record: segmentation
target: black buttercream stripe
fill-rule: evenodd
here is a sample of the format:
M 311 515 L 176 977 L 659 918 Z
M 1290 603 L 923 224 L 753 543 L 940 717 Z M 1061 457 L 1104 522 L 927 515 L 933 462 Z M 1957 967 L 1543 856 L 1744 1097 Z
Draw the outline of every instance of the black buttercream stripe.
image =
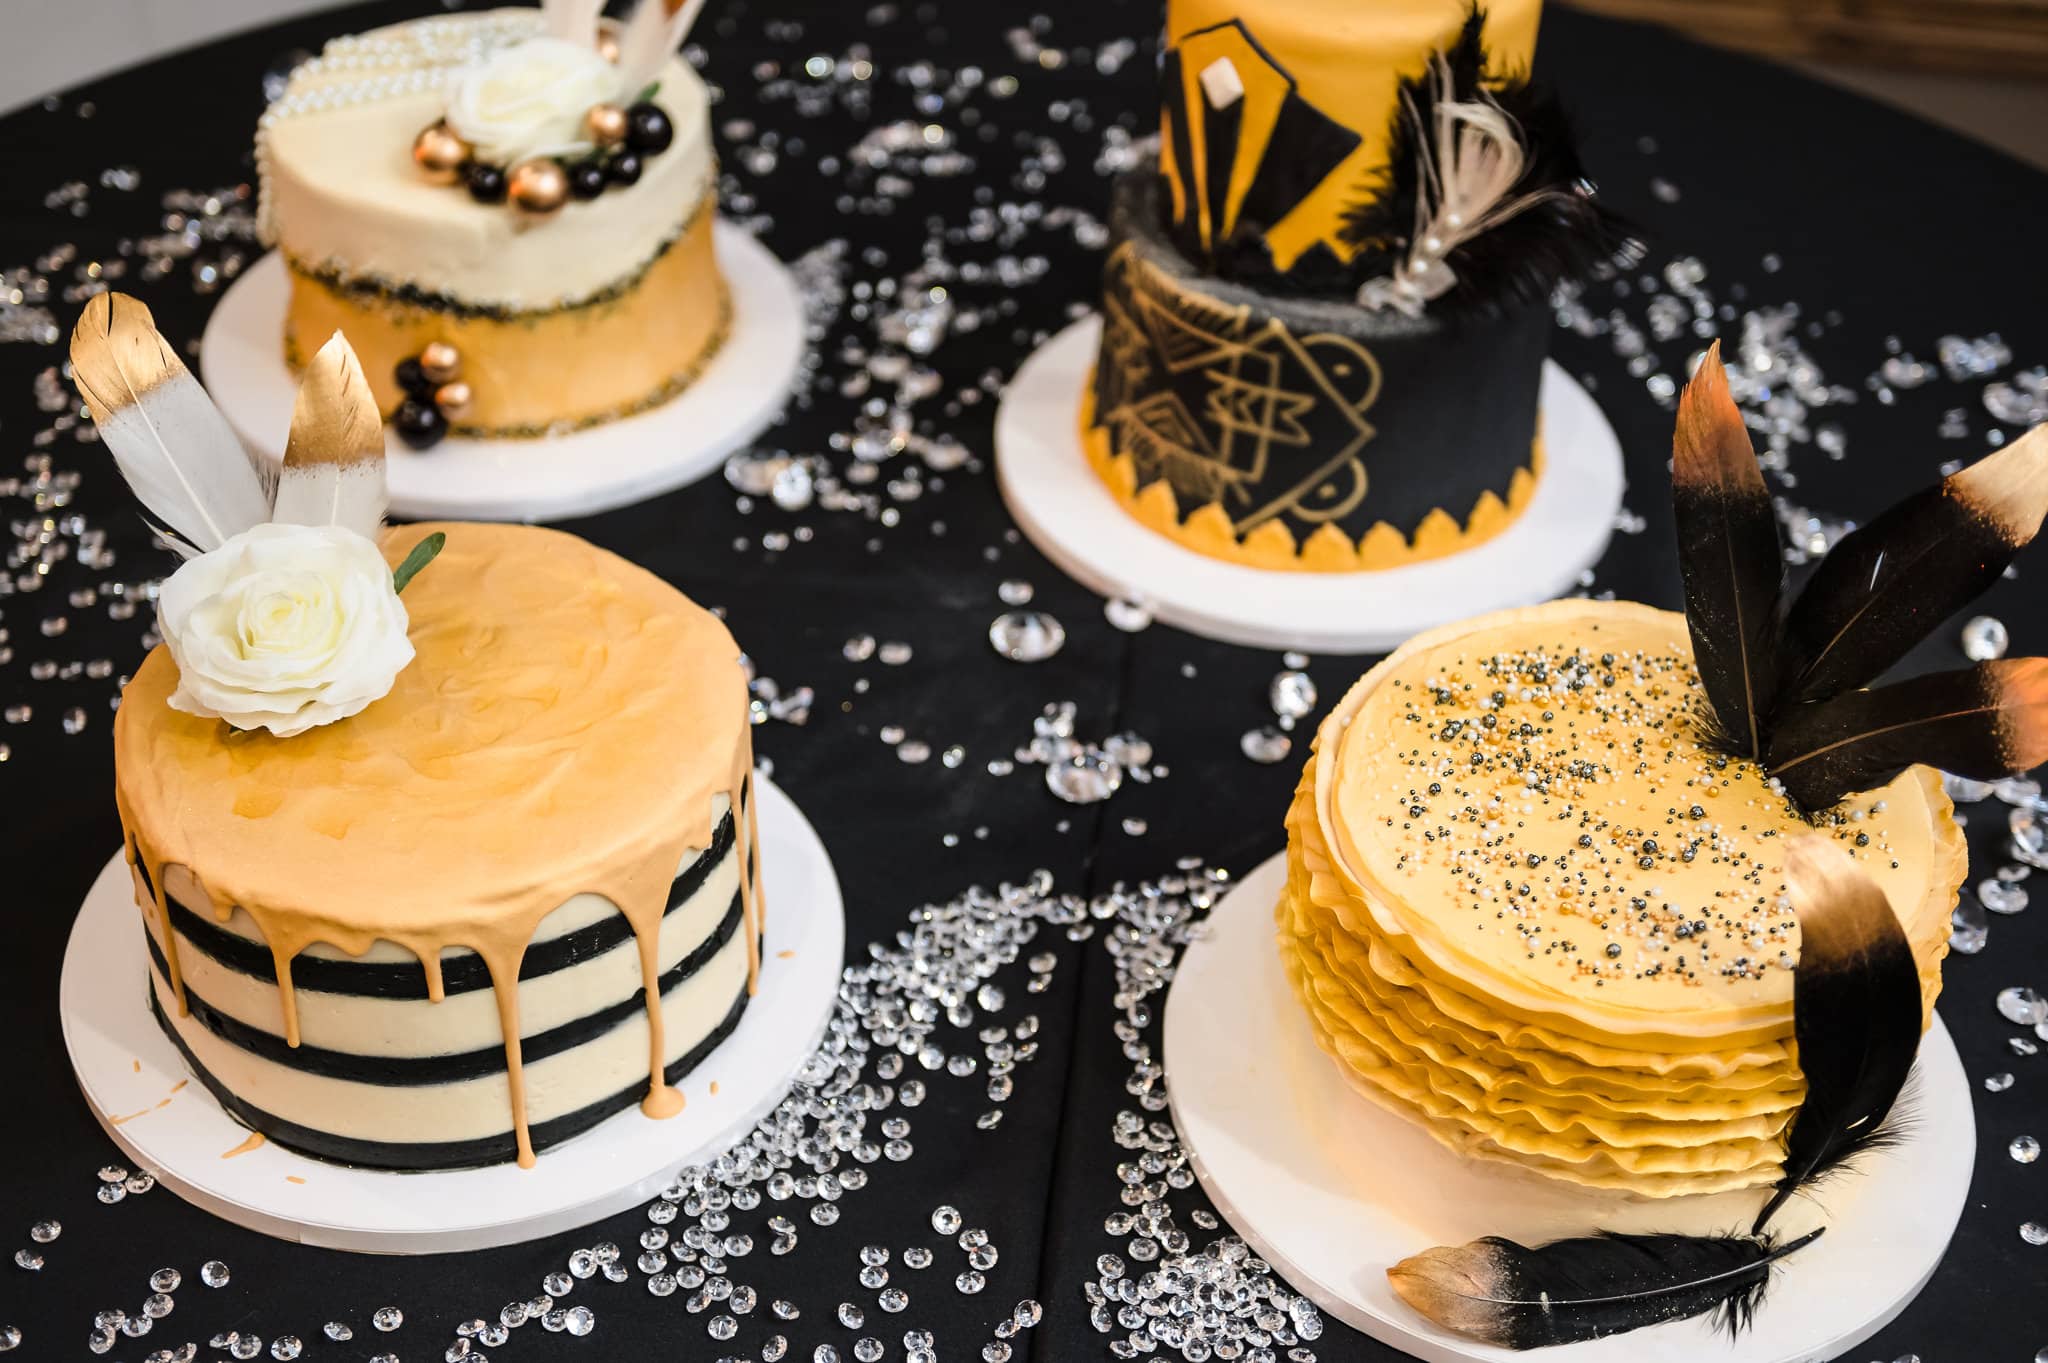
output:
M 427 999 L 425 968 L 417 963 L 379 963 L 299 955 L 291 963 L 294 988 L 304 991 L 399 999 Z M 600 955 L 632 937 L 631 926 L 622 914 L 613 913 L 584 928 L 529 946 L 522 960 L 519 979 L 537 978 Z M 270 952 L 262 943 L 231 933 L 174 901 L 170 914 L 171 924 L 193 947 L 227 968 L 260 979 L 275 980 L 276 968 Z M 730 811 L 715 828 L 710 847 L 677 877 L 670 888 L 666 912 L 672 912 L 690 899 L 734 845 L 735 829 Z M 492 986 L 487 964 L 474 953 L 443 961 L 443 988 L 448 995 L 487 989 Z
M 1245 99 L 1239 98 L 1221 110 L 1210 106 L 1204 89 L 1201 107 L 1204 112 L 1205 187 L 1210 226 L 1208 244 L 1211 250 L 1229 239 L 1234 222 L 1226 220 L 1227 199 L 1237 159 L 1242 127 Z
M 1194 181 L 1195 170 L 1187 104 L 1188 97 L 1180 52 L 1174 48 L 1162 57 L 1160 67 L 1161 96 L 1168 135 L 1173 152 L 1177 182 L 1182 192 L 1183 214 L 1177 221 L 1183 225 L 1194 221 L 1197 199 Z
M 389 1086 L 422 1086 L 458 1082 L 504 1072 L 506 1058 L 502 1042 L 477 1051 L 422 1057 L 391 1057 L 339 1051 L 304 1045 L 292 1048 L 281 1036 L 224 1014 L 201 998 L 187 983 L 186 1000 L 191 1016 L 218 1038 L 242 1050 L 281 1065 L 329 1078 Z M 636 1016 L 645 1016 L 645 994 L 637 988 L 628 999 L 521 1040 L 523 1063 L 531 1064 L 594 1040 Z M 735 893 L 729 910 L 714 932 L 659 978 L 659 991 L 664 997 L 700 971 L 738 931 L 744 917 L 741 895 Z M 168 978 L 168 967 L 153 936 L 148 937 L 149 952 L 160 976 Z
M 359 1167 L 407 1171 L 458 1169 L 510 1162 L 516 1155 L 515 1135 L 508 1129 L 503 1135 L 456 1142 L 374 1142 L 338 1136 L 272 1116 L 232 1093 L 200 1064 L 165 1015 L 152 980 L 150 987 L 150 1007 L 190 1070 L 236 1120 L 282 1146 L 319 1159 Z M 647 1088 L 644 1078 L 611 1096 L 562 1116 L 529 1127 L 529 1137 L 535 1151 L 545 1150 L 589 1129 L 640 1100 Z M 724 1021 L 705 1040 L 664 1069 L 668 1083 L 675 1084 L 706 1059 L 736 1028 L 750 1000 L 744 983 Z

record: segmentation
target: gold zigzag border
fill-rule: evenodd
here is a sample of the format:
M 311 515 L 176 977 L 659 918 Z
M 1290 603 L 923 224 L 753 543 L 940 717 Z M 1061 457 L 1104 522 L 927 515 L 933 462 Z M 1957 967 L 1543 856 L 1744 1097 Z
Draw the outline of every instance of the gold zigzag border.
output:
M 1183 519 L 1174 489 L 1162 479 L 1139 488 L 1135 463 L 1129 455 L 1113 453 L 1109 431 L 1095 422 L 1094 374 L 1090 368 L 1078 418 L 1085 457 L 1118 502 L 1134 519 L 1186 548 L 1212 558 L 1263 569 L 1304 572 L 1348 572 L 1382 570 L 1441 558 L 1470 549 L 1500 534 L 1522 514 L 1533 496 L 1545 462 L 1541 431 L 1533 441 L 1530 464 L 1514 472 L 1506 500 L 1490 490 L 1482 494 L 1462 521 L 1444 508 L 1432 509 L 1418 524 L 1412 537 L 1382 520 L 1356 541 L 1334 523 L 1325 523 L 1301 541 L 1277 518 L 1267 520 L 1239 538 L 1225 509 L 1214 501 L 1194 507 Z

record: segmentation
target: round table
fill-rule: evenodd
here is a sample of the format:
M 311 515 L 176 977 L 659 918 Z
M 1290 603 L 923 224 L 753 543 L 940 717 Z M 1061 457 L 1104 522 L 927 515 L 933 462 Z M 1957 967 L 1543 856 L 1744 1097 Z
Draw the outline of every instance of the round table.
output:
M 1274 720 L 1266 696 L 1281 655 L 1205 642 L 1161 626 L 1129 633 L 1019 539 L 1004 513 L 988 458 L 995 390 L 1030 349 L 1094 297 L 1107 188 L 1097 161 L 1150 120 L 1155 0 L 1046 0 L 1044 16 L 962 0 L 796 7 L 718 0 L 700 25 L 730 217 L 755 228 L 831 310 L 813 383 L 761 446 L 851 467 L 864 404 L 911 377 L 915 429 L 969 462 L 912 476 L 903 453 L 836 506 L 787 510 L 719 480 L 568 526 L 721 607 L 764 678 L 815 691 L 806 723 L 767 722 L 757 744 L 830 846 L 846 890 L 850 960 L 907 928 L 917 907 L 1047 871 L 1058 890 L 1088 895 L 1173 874 L 1183 857 L 1244 872 L 1275 851 L 1311 718 L 1282 762 L 1250 762 L 1239 739 Z M 637 1255 L 638 1211 L 563 1239 L 449 1258 L 386 1260 L 290 1246 L 217 1222 L 162 1191 L 102 1206 L 95 1172 L 116 1156 L 78 1093 L 56 1031 L 58 965 L 74 909 L 118 838 L 108 748 L 117 680 L 142 658 L 149 607 L 123 611 L 123 591 L 168 571 L 100 448 L 80 440 L 61 345 L 94 274 L 142 295 L 172 338 L 198 338 L 229 258 L 256 255 L 237 212 L 266 81 L 330 37 L 410 16 L 417 2 L 336 9 L 171 56 L 0 118 L 9 172 L 1 190 L 0 431 L 10 448 L 0 499 L 15 540 L 0 617 L 0 849 L 10 870 L 0 1051 L 0 1249 L 40 1253 L 40 1272 L 8 1267 L 0 1323 L 24 1332 L 23 1358 L 80 1357 L 95 1312 L 138 1309 L 159 1267 L 184 1274 L 175 1312 L 112 1357 L 241 1332 L 302 1337 L 306 1358 L 441 1357 L 460 1323 L 532 1295 L 574 1248 L 609 1239 Z M 1655 394 L 1695 347 L 1693 295 L 1731 347 L 1746 326 L 1787 325 L 1846 400 L 1812 412 L 1790 452 L 1791 497 L 1828 518 L 1863 517 L 1988 446 L 1983 379 L 1869 386 L 1896 346 L 1932 364 L 1939 336 L 2001 333 L 2022 369 L 2048 353 L 2048 274 L 2037 265 L 2048 178 L 1956 136 L 1767 65 L 1560 8 L 1547 17 L 1538 67 L 1566 93 L 1605 191 L 1652 239 L 1643 275 L 1590 289 L 1552 353 L 1594 391 L 1623 440 L 1631 482 L 1623 525 L 1589 585 L 1671 607 L 1678 596 L 1664 494 L 1672 415 Z M 930 1330 L 940 1358 L 1109 1358 L 1084 1293 L 1131 1238 L 1104 1227 L 1121 1210 L 1116 1114 L 1134 1110 L 1106 938 L 1047 925 L 1028 949 L 1054 960 L 1006 968 L 999 1022 L 1039 1019 L 1007 1100 L 992 1104 L 986 1075 L 925 1074 L 904 1160 L 878 1159 L 827 1227 L 798 1199 L 732 1215 L 760 1246 L 730 1266 L 760 1298 L 723 1345 L 686 1301 L 596 1279 L 570 1298 L 595 1312 L 594 1358 L 758 1356 L 770 1333 L 787 1335 L 792 1359 L 871 1334 L 902 1359 L 905 1331 Z M 1981 1144 L 1972 1199 L 1948 1257 L 1921 1298 L 1858 1356 L 2027 1361 L 2048 1342 L 2039 1289 L 2047 1259 L 2018 1229 L 2048 1216 L 2048 1174 L 2007 1154 L 2016 1136 L 2048 1136 L 2048 1068 L 1993 1005 L 2003 987 L 2048 984 L 2048 922 L 1995 916 L 1985 951 L 1950 957 L 1942 1007 L 1973 1082 Z M 997 775 L 1047 705 L 1069 700 L 1086 739 L 1134 729 L 1167 772 L 1094 805 L 1062 804 L 1029 764 Z M 1017 581 L 1066 628 L 1064 649 L 1029 666 L 996 655 L 986 635 Z M 2039 548 L 1982 605 L 2011 626 L 2015 652 L 2048 649 Z M 906 353 L 900 290 L 939 282 L 960 314 L 936 348 Z M 978 1294 L 956 1288 L 966 1255 L 931 1223 L 942 1204 L 990 1233 L 1001 1254 Z M 888 1314 L 859 1280 L 862 1247 L 884 1246 L 909 1308 Z M 2007 809 L 1993 800 L 1968 811 L 1979 876 L 2000 861 Z M 1394 1356 L 1333 1322 L 1311 1347 L 1324 1360 Z M 1312 660 L 1307 669 L 1327 702 L 1356 675 L 1356 661 Z M 493 1357 L 577 1356 L 526 1327 Z M 993 1328 L 1026 1298 L 1043 1304 L 1043 1322 L 1002 1342 Z M 914 157 L 866 137 L 895 124 L 931 127 Z M 1198 1191 L 1173 1192 L 1179 1225 L 1209 1242 Z M 1952 628 L 1912 660 L 1920 669 L 1961 664 Z M 798 1224 L 790 1253 L 769 1253 L 771 1214 Z M 207 1259 L 230 1265 L 226 1287 L 197 1285 Z M 371 1330 L 371 1312 L 402 1308 L 398 1332 Z M 56 1241 L 31 1246 L 31 1224 L 61 1221 Z M 907 1246 L 933 1248 L 931 1268 L 903 1266 Z M 353 1325 L 346 1346 L 322 1337 L 329 1319 Z M 865 1312 L 859 1330 L 839 1323 L 842 1301 Z M 848 351 L 892 355 L 872 372 Z

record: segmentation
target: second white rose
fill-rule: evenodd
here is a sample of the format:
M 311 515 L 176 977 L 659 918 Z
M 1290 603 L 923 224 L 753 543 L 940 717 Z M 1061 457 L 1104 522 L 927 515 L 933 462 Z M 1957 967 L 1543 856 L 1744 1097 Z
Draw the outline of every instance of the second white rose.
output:
M 479 160 L 503 166 L 532 157 L 577 157 L 594 150 L 585 127 L 586 114 L 595 104 L 615 102 L 620 95 L 618 69 L 592 49 L 555 38 L 538 37 L 498 51 L 462 76 L 448 103 L 446 120 L 450 128 L 473 148 Z
M 222 718 L 237 729 L 263 728 L 282 738 L 356 714 L 390 691 L 399 672 L 414 659 L 407 613 L 394 587 L 391 569 L 374 543 L 347 528 L 280 524 L 257 525 L 184 564 L 164 582 L 158 601 L 158 624 L 181 678 L 168 704 L 185 713 Z

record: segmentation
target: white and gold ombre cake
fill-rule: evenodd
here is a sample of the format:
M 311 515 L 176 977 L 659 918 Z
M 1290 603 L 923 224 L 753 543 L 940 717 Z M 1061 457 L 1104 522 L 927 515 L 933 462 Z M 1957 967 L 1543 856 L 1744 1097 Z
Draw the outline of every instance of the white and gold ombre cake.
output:
M 73 368 L 105 442 L 137 496 L 186 559 L 160 590 L 158 645 L 125 687 L 114 730 L 116 799 L 151 961 L 144 987 L 164 1030 L 225 1110 L 271 1140 L 335 1161 L 407 1171 L 519 1161 L 636 1104 L 655 1119 L 683 1110 L 683 1079 L 737 1025 L 757 983 L 762 925 L 746 676 L 739 649 L 721 622 L 648 572 L 570 535 L 534 527 L 447 523 L 385 529 L 384 435 L 369 386 L 346 341 L 336 335 L 309 360 L 277 486 L 271 490 L 139 303 L 113 295 L 90 303 L 73 342 Z
M 551 1 L 542 7 L 437 16 L 337 39 L 297 70 L 262 118 L 257 137 L 262 237 L 282 252 L 292 285 L 282 344 L 295 371 L 333 330 L 344 331 L 359 354 L 383 412 L 410 443 L 427 446 L 448 429 L 475 437 L 536 436 L 604 421 L 660 403 L 693 382 L 731 330 L 731 304 L 712 249 L 716 173 L 704 83 L 674 51 L 695 9 L 649 0 L 622 27 L 600 30 L 596 5 Z
M 1800 927 L 1785 897 L 1787 852 L 1812 825 L 1755 762 L 1728 758 L 1709 745 L 1703 695 L 1683 615 L 1630 604 L 1567 601 L 1480 618 L 1420 635 L 1366 675 L 1325 718 L 1288 816 L 1288 881 L 1278 909 L 1279 950 L 1320 1042 L 1358 1092 L 1420 1124 L 1451 1149 L 1580 1184 L 1662 1197 L 1771 1184 L 1781 1174 L 1785 1129 L 1804 1093 L 1793 1037 L 1793 986 Z M 1833 808 L 1818 824 L 1887 894 L 1919 964 L 1923 1014 L 1933 1007 L 1966 852 L 1937 772 L 1918 766 Z

